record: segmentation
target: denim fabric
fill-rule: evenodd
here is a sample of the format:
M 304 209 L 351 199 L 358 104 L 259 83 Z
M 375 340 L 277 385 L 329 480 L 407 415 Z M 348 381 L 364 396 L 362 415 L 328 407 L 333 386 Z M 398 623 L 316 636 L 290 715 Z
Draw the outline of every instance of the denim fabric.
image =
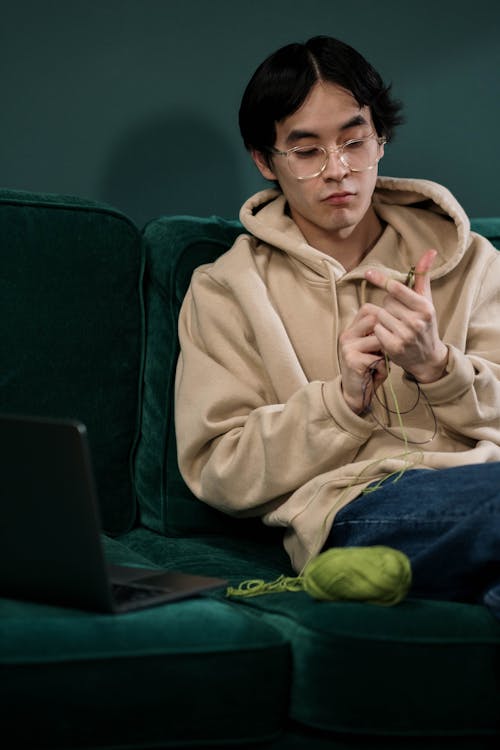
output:
M 484 603 L 500 618 L 500 462 L 439 470 L 412 470 L 405 473 L 395 482 L 389 478 L 374 492 L 361 495 L 337 514 L 326 546 L 366 546 L 383 544 L 403 551 L 411 560 L 413 579 L 410 596 L 437 599 Z

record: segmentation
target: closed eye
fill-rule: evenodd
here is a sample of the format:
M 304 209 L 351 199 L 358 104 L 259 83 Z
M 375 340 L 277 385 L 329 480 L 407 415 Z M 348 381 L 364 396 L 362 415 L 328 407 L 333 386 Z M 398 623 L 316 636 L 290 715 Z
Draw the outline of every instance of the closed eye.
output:
M 352 140 L 348 141 L 343 144 L 342 143 L 342 148 L 345 150 L 353 151 L 358 149 L 363 146 L 367 144 L 365 140 L 361 140 L 355 139 L 357 140 Z
M 316 157 L 323 151 L 320 148 L 315 146 L 309 147 L 301 147 L 294 149 L 292 153 L 294 153 L 298 158 L 303 159 L 308 159 Z

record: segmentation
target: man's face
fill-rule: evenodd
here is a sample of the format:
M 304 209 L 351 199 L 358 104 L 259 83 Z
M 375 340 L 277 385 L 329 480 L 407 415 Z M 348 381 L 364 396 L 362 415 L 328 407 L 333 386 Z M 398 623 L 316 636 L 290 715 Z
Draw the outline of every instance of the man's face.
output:
M 288 202 L 292 217 L 310 244 L 320 247 L 325 243 L 349 237 L 355 228 L 367 220 L 371 210 L 371 200 L 377 176 L 377 168 L 362 172 L 352 172 L 342 164 L 337 154 L 330 154 L 326 168 L 319 176 L 300 181 L 290 173 L 286 156 L 273 155 L 270 167 L 261 153 L 254 153 L 253 157 L 264 178 L 277 180 Z M 319 82 L 314 85 L 305 101 L 297 111 L 277 124 L 275 148 L 285 151 L 295 146 L 319 144 L 331 149 L 344 143 L 348 140 L 366 137 L 372 133 L 376 134 L 369 107 L 360 107 L 351 93 L 337 85 L 326 82 Z

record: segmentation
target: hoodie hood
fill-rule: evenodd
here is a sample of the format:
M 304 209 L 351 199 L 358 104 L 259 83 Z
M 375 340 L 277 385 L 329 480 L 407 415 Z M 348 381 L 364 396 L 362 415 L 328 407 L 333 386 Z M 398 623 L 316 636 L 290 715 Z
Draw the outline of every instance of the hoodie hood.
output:
M 410 266 L 415 264 L 424 251 L 432 247 L 437 250 L 438 254 L 431 273 L 431 279 L 437 279 L 445 275 L 459 263 L 470 243 L 470 223 L 463 209 L 451 193 L 444 187 L 434 182 L 426 180 L 378 177 L 372 201 L 374 209 L 379 217 L 387 226 L 377 243 L 359 266 L 348 273 L 336 260 L 308 244 L 305 238 L 286 210 L 286 198 L 279 190 L 269 189 L 259 192 L 244 203 L 240 213 L 240 219 L 244 227 L 257 239 L 281 250 L 320 276 L 333 273 L 336 278 L 361 278 L 367 267 L 376 267 L 404 279 Z M 394 254 L 394 233 L 399 251 L 397 258 Z M 426 222 L 420 221 L 422 211 L 426 213 Z M 330 264 L 331 268 L 326 268 L 325 263 Z

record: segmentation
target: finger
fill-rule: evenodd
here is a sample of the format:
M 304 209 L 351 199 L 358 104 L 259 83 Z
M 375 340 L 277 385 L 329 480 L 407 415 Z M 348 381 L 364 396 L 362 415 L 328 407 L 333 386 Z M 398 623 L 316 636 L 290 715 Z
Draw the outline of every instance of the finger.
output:
M 413 289 L 417 294 L 429 296 L 430 292 L 430 280 L 429 273 L 438 254 L 435 249 L 429 249 L 420 258 L 415 268 L 415 283 Z M 370 269 L 365 272 L 365 277 L 369 282 L 395 296 L 401 299 L 405 298 L 404 293 L 398 295 L 398 291 L 406 287 L 402 284 L 394 279 L 392 279 L 378 269 Z
M 361 353 L 369 353 L 380 356 L 380 342 L 376 335 L 372 333 L 371 335 L 367 335 L 358 339 L 355 343 L 357 351 Z
M 378 269 L 370 269 L 365 272 L 365 278 L 374 285 L 386 291 L 388 295 L 391 295 L 405 303 L 407 303 L 411 298 L 411 290 L 402 283 L 396 280 L 391 278 Z
M 377 324 L 375 328 L 375 333 L 382 349 L 387 352 L 391 359 L 395 360 L 401 352 L 402 339 L 399 331 L 397 332 L 381 324 Z
M 435 249 L 429 249 L 420 258 L 415 268 L 415 278 L 414 291 L 418 294 L 425 296 L 430 297 L 430 271 L 438 254 Z
M 366 276 L 378 286 L 382 286 L 388 294 L 383 303 L 383 308 L 392 314 L 395 318 L 402 319 L 405 317 L 405 313 L 409 310 L 420 312 L 424 311 L 430 299 L 430 280 L 427 280 L 428 288 L 428 292 L 424 294 L 422 292 L 418 293 L 415 288 L 411 289 L 395 279 L 391 279 L 387 277 L 379 271 L 371 270 L 366 272 Z M 380 319 L 380 308 L 378 308 L 377 314 L 377 318 Z M 383 278 L 386 279 L 385 284 L 381 283 Z M 419 279 L 424 278 L 419 275 Z
M 356 336 L 360 337 L 365 336 L 371 333 L 376 322 L 378 309 L 373 305 L 364 305 L 359 311 L 349 327 L 345 332 L 349 337 Z
M 382 289 L 388 290 L 388 285 L 391 280 L 388 276 L 381 271 L 376 269 L 370 269 L 365 272 L 364 276 L 367 280 L 374 285 Z

